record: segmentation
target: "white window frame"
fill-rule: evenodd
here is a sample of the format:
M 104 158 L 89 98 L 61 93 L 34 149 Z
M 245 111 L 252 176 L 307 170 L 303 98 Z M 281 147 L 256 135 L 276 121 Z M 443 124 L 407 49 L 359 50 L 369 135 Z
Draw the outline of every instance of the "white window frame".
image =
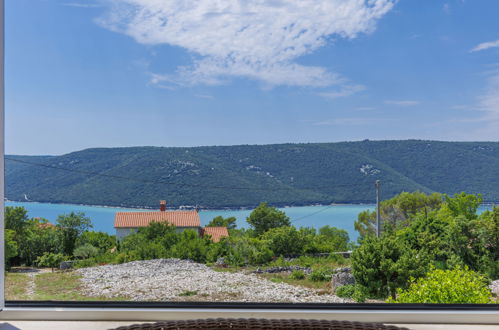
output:
M 91 307 L 87 304 L 81 303 L 79 308 L 77 302 L 72 303 L 73 307 L 65 307 L 63 303 L 56 307 L 41 303 L 37 307 L 37 302 L 31 302 L 27 304 L 9 304 L 5 307 L 5 267 L 4 244 L 4 188 L 5 184 L 4 169 L 5 132 L 4 101 L 4 0 L 0 0 L 0 174 L 0 310 L 0 320 L 102 320 L 145 321 L 226 317 L 241 318 L 292 318 L 342 320 L 372 322 L 397 323 L 422 323 L 483 324 L 499 324 L 499 305 L 495 308 L 463 307 L 449 305 L 441 309 L 437 308 L 430 310 L 421 308 L 407 309 L 388 308 L 384 309 L 375 309 L 368 307 L 364 309 L 346 307 L 326 309 L 321 308 L 279 307 L 268 308 L 256 306 L 245 308 L 244 305 L 236 308 L 232 306 L 222 307 L 151 307 L 141 306 L 139 302 L 134 306 L 121 308 L 111 304 L 107 308 L 105 303 Z

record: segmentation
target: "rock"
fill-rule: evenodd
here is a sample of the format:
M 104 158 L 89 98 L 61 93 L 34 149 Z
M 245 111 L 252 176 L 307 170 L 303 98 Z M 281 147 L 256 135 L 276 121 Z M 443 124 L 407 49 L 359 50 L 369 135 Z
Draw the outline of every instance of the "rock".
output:
M 335 269 L 335 273 L 332 276 L 331 282 L 332 292 L 334 293 L 338 287 L 340 287 L 346 285 L 351 285 L 355 284 L 355 280 L 351 272 L 351 268 L 346 267 L 344 268 L 339 268 Z
M 291 272 L 296 270 L 300 270 L 304 272 L 305 274 L 309 274 L 311 271 L 311 269 L 306 267 L 302 267 L 295 265 L 291 266 L 277 267 L 272 267 L 265 269 L 263 269 L 257 268 L 257 270 L 252 272 L 253 273 L 258 273 L 256 274 L 263 273 L 274 273 Z
M 220 267 L 224 267 L 224 268 L 228 266 L 226 262 L 225 263 L 225 258 L 223 257 L 219 257 L 215 263 L 216 266 Z
M 60 263 L 59 268 L 59 269 L 64 270 L 73 268 L 73 266 L 75 262 L 76 261 L 64 261 Z
M 496 295 L 494 296 L 499 297 L 499 278 L 498 280 L 492 281 L 489 287 L 493 295 Z
M 299 286 L 294 286 L 284 283 L 276 283 L 253 274 L 244 274 L 240 272 L 220 272 L 212 269 L 203 264 L 185 260 L 173 259 L 158 259 L 154 260 L 137 261 L 116 265 L 109 265 L 77 269 L 77 273 L 81 274 L 82 288 L 83 293 L 89 296 L 122 297 L 135 301 L 192 301 L 261 302 L 320 303 L 341 303 L 350 301 L 330 294 L 321 294 L 316 290 Z M 192 296 L 186 296 L 184 292 L 197 292 Z

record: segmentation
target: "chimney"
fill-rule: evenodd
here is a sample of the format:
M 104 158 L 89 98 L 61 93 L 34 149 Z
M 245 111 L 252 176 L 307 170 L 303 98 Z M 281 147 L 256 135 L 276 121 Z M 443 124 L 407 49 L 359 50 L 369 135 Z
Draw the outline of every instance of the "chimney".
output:
M 160 211 L 166 211 L 166 200 L 160 200 Z

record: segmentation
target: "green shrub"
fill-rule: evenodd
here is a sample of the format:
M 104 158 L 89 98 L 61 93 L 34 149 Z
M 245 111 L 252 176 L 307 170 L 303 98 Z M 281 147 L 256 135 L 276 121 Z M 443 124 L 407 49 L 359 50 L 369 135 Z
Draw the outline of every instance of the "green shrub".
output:
M 386 234 L 379 238 L 368 236 L 363 239 L 360 247 L 354 250 L 352 254 L 352 274 L 354 275 L 356 282 L 366 288 L 367 295 L 372 298 L 385 298 L 389 296 L 395 297 L 396 288 L 406 288 L 411 277 L 420 277 L 425 274 L 429 264 L 428 258 L 423 252 L 410 249 L 402 239 Z
M 76 257 L 83 259 L 87 259 L 95 256 L 99 253 L 99 249 L 95 247 L 88 243 L 84 243 L 86 244 L 79 246 L 73 250 L 73 255 Z
M 366 301 L 369 296 L 369 294 L 368 290 L 364 286 L 356 284 L 355 287 L 354 292 L 352 296 L 352 299 L 359 303 L 362 303 Z
M 339 297 L 346 298 L 350 298 L 354 295 L 355 289 L 355 285 L 351 284 L 350 285 L 346 285 L 338 287 L 335 291 L 335 295 L 336 295 Z
M 301 280 L 305 278 L 305 273 L 301 270 L 295 270 L 291 273 L 290 277 L 293 279 L 297 280 Z
M 309 278 L 311 280 L 315 282 L 330 281 L 333 273 L 333 269 L 326 267 L 321 267 L 316 269 L 315 269 L 310 273 Z
M 443 270 L 435 269 L 431 271 L 423 278 L 416 280 L 412 280 L 409 288 L 405 290 L 399 289 L 398 294 L 396 299 L 389 299 L 388 302 L 405 303 L 429 303 L 456 304 L 460 303 L 479 304 L 491 303 L 492 294 L 488 287 L 486 278 L 479 274 L 466 268 L 462 269 L 456 267 L 452 270 Z
M 48 253 L 46 252 L 41 256 L 37 258 L 36 263 L 39 267 L 48 267 L 52 268 L 52 272 L 54 268 L 58 268 L 61 262 L 65 259 L 64 255 L 60 254 Z

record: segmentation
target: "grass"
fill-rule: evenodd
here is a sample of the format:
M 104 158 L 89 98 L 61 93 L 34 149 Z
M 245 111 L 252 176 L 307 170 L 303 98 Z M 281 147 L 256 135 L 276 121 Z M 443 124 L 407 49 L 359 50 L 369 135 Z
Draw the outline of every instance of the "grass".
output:
M 306 277 L 303 279 L 295 279 L 289 276 L 291 274 L 281 273 L 273 273 L 275 274 L 262 273 L 257 275 L 264 278 L 265 278 L 273 282 L 278 283 L 286 283 L 295 286 L 301 286 L 317 290 L 319 290 L 319 293 L 323 293 L 330 292 L 331 288 L 330 281 L 316 282 L 311 280 Z
M 124 297 L 118 297 L 110 298 L 102 296 L 86 296 L 81 291 L 81 285 L 80 276 L 73 272 L 54 272 L 52 273 L 44 273 L 40 274 L 35 277 L 35 295 L 34 300 L 48 300 L 71 301 L 84 301 L 125 300 L 127 299 Z
M 26 289 L 30 280 L 29 275 L 22 273 L 11 273 L 7 272 L 5 280 L 5 300 L 26 300 L 30 298 L 27 294 Z
M 198 294 L 198 291 L 192 291 L 186 290 L 188 291 L 185 291 L 179 294 L 178 296 L 184 296 L 188 297 L 190 296 L 194 296 Z

